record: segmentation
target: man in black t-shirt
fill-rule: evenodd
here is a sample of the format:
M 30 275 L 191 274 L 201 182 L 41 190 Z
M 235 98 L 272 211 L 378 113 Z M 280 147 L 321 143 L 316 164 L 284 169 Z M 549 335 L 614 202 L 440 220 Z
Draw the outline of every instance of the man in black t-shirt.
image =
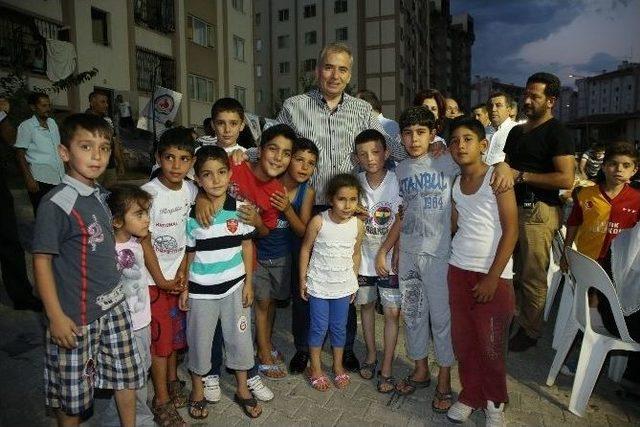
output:
M 559 189 L 571 189 L 574 179 L 574 144 L 567 130 L 552 114 L 552 109 L 559 96 L 560 84 L 558 77 L 548 73 L 537 73 L 528 78 L 524 97 L 523 110 L 528 119 L 527 123 L 514 127 L 510 132 L 504 148 L 507 163 L 511 166 L 514 177 L 519 219 L 519 245 L 515 255 L 515 284 L 519 293 L 518 303 L 519 307 L 517 321 L 521 327 L 509 343 L 509 350 L 514 351 L 523 351 L 536 344 L 541 332 L 542 317 L 546 301 L 547 285 L 547 272 L 550 260 L 549 253 L 554 235 L 561 225 L 561 215 Z

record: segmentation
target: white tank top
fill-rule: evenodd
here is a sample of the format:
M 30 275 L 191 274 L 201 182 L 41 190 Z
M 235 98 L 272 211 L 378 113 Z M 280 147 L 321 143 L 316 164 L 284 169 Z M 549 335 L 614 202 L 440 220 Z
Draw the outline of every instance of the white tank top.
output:
M 456 179 L 453 186 L 452 195 L 458 215 L 458 229 L 451 243 L 451 251 L 450 264 L 465 270 L 484 273 L 488 272 L 494 260 L 497 248 L 502 232 L 496 198 L 489 183 L 494 167 L 489 167 L 480 187 L 474 194 L 466 195 L 461 192 L 460 185 L 460 176 Z M 513 275 L 512 259 L 510 258 L 500 277 L 504 279 L 511 279 Z
M 334 223 L 329 216 L 328 211 L 321 212 L 322 225 L 315 240 L 307 274 L 307 287 L 308 294 L 317 298 L 330 299 L 341 298 L 355 293 L 358 288 L 357 278 L 354 271 L 353 254 L 358 232 L 358 219 L 354 217 L 341 224 Z

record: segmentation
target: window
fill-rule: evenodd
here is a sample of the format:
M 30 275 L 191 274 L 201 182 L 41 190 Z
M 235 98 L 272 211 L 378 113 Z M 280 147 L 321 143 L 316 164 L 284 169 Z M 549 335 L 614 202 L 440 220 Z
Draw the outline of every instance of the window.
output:
M 288 74 L 290 71 L 290 62 L 282 62 L 280 63 L 279 64 L 279 70 L 280 74 Z
M 176 89 L 175 68 L 175 60 L 149 51 L 137 48 L 136 54 L 137 88 L 142 91 L 151 92 L 156 84 L 171 89 Z
M 305 44 L 308 45 L 315 45 L 317 41 L 317 32 L 315 31 L 305 32 Z
M 278 13 L 279 21 L 281 22 L 288 21 L 289 19 L 289 9 L 282 9 L 278 11 Z
M 316 69 L 317 61 L 315 58 L 311 58 L 303 61 L 303 71 L 308 72 L 314 71 Z
M 233 54 L 235 59 L 240 61 L 244 61 L 245 58 L 244 53 L 244 39 L 241 38 L 235 35 L 233 37 L 233 46 L 234 50 Z
M 192 41 L 197 44 L 206 47 L 215 47 L 215 31 L 213 26 L 198 18 L 191 16 L 192 37 Z
M 289 35 L 284 35 L 282 36 L 278 36 L 277 41 L 278 48 L 285 48 L 289 47 L 289 42 L 290 38 Z
M 236 10 L 241 13 L 243 13 L 243 0 L 232 0 L 232 7 Z
M 257 12 L 259 13 L 255 13 L 255 25 L 258 26 L 261 24 L 261 13 Z
M 334 13 L 338 14 L 339 13 L 343 13 L 347 12 L 347 4 L 348 4 L 347 0 L 336 0 L 334 3 Z
M 336 41 L 346 41 L 348 38 L 348 28 L 346 27 L 336 28 Z
M 260 104 L 261 103 L 263 102 L 263 94 L 262 90 L 257 90 L 256 93 L 256 103 Z
M 256 77 L 262 77 L 262 65 L 256 65 Z
M 255 50 L 258 52 L 262 51 L 262 46 L 263 44 L 261 39 L 256 39 L 255 44 Z
M 168 33 L 175 31 L 175 23 L 174 0 L 136 0 L 134 3 L 134 17 L 136 25 L 142 25 L 157 31 Z
M 308 18 L 315 17 L 316 15 L 316 4 L 314 3 L 315 4 L 306 5 L 304 6 L 304 10 L 303 14 L 304 18 Z
M 189 74 L 188 77 L 188 91 L 190 100 L 193 100 L 205 102 L 213 102 L 215 98 L 214 93 L 214 83 L 212 80 L 198 76 Z
M 101 44 L 105 46 L 109 46 L 108 31 L 108 24 L 107 13 L 95 8 L 91 8 L 92 31 L 93 41 L 94 43 Z
M 284 100 L 290 97 L 291 95 L 291 89 L 287 87 L 285 88 L 280 88 L 278 91 L 279 96 L 280 100 Z
M 246 88 L 239 86 L 234 86 L 234 98 L 240 102 L 244 107 L 246 103 Z

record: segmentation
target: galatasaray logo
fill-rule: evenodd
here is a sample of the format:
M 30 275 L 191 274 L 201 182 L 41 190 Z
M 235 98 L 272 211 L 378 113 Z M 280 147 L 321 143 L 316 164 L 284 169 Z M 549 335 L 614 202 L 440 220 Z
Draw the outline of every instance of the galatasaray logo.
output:
M 235 234 L 238 228 L 238 220 L 234 219 L 230 219 L 226 221 L 226 226 L 230 233 Z

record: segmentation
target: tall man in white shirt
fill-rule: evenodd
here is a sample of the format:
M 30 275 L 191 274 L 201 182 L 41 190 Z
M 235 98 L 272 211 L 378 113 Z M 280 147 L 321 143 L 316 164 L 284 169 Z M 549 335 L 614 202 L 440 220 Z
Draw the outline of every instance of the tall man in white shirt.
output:
M 490 95 L 486 105 L 489 115 L 491 126 L 495 129 L 495 133 L 491 136 L 489 145 L 486 152 L 483 156 L 483 160 L 486 164 L 491 165 L 504 161 L 505 157 L 503 150 L 509 133 L 512 128 L 518 124 L 510 118 L 512 98 L 509 94 L 502 92 L 495 92 Z

